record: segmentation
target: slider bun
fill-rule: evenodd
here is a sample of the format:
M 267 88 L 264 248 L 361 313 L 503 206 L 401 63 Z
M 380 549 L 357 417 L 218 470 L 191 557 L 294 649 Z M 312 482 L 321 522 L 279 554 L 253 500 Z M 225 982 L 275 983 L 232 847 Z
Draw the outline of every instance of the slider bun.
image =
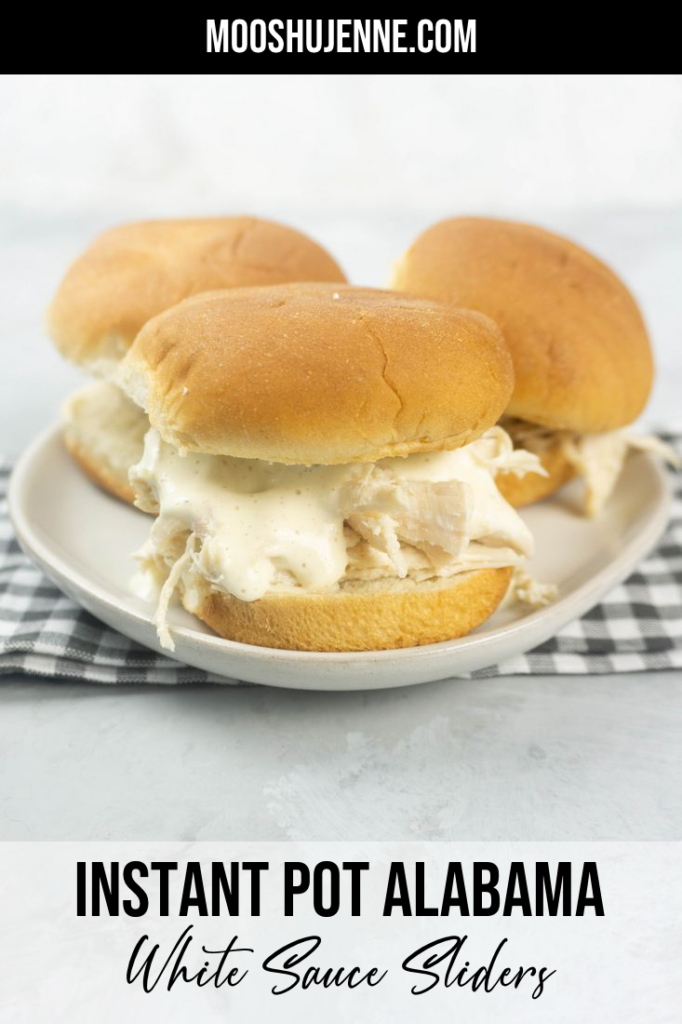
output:
M 639 415 L 651 391 L 653 371 L 652 355 L 646 329 L 634 298 L 621 280 L 597 258 L 566 239 L 539 228 L 500 220 L 464 217 L 441 221 L 422 233 L 396 266 L 392 287 L 483 312 L 498 322 L 514 360 L 516 383 L 508 414 L 553 428 L 586 433 L 608 431 L 627 425 Z
M 143 221 L 116 227 L 101 234 L 65 274 L 48 313 L 48 330 L 63 356 L 99 375 L 109 375 L 128 349 L 141 327 L 151 318 L 190 295 L 219 288 L 301 280 L 344 281 L 346 277 L 331 256 L 317 243 L 289 227 L 250 217 Z
M 143 328 L 121 367 L 119 380 L 134 400 L 148 410 L 151 422 L 165 440 L 181 449 L 292 464 L 333 464 L 377 459 L 420 451 L 457 448 L 475 439 L 496 422 L 512 394 L 513 372 L 510 356 L 496 324 L 480 314 L 380 290 L 318 284 L 294 284 L 255 289 L 234 289 L 193 297 L 153 319 Z
M 182 594 L 182 603 L 222 637 L 258 646 L 306 651 L 366 651 L 410 647 L 458 638 L 472 631 L 493 613 L 505 595 L 512 577 L 512 568 L 505 567 L 464 572 L 449 579 L 417 583 L 407 580 L 345 583 L 338 592 L 330 595 L 270 595 L 251 603 L 211 589 L 208 584 L 193 586 Z
M 104 382 L 96 382 L 79 391 L 69 399 L 62 410 L 63 434 L 66 447 L 74 459 L 91 479 L 100 486 L 122 500 L 133 504 L 135 494 L 128 480 L 128 469 L 142 458 L 144 436 L 149 427 L 148 416 L 115 385 Z
M 548 497 L 567 483 L 575 476 L 575 471 L 567 459 L 559 443 L 553 443 L 536 454 L 548 475 L 542 476 L 536 473 L 527 473 L 521 478 L 512 473 L 498 473 L 495 478 L 495 483 L 505 499 L 516 509 Z
M 73 459 L 90 480 L 99 487 L 127 504 L 134 505 L 135 494 L 127 479 L 127 474 L 114 464 L 106 460 L 98 459 L 88 445 L 88 439 L 83 443 L 76 443 L 71 435 L 65 431 L 64 439 L 67 450 Z

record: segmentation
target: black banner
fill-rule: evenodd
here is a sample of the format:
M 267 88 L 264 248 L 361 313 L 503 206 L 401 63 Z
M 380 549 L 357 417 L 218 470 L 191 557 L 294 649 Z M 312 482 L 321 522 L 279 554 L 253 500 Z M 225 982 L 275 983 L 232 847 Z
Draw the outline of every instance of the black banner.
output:
M 372 18 L 364 7 L 361 17 L 315 17 L 264 15 L 248 16 L 231 5 L 224 11 L 212 9 L 207 13 L 135 12 L 89 18 L 82 8 L 42 16 L 37 25 L 28 14 L 13 16 L 12 29 L 6 33 L 4 59 L 6 71 L 107 73 L 130 72 L 285 73 L 376 73 L 583 72 L 673 71 L 680 60 L 673 52 L 673 33 L 662 31 L 656 20 L 622 14 L 599 18 L 594 11 L 548 7 L 520 12 L 517 7 L 471 19 L 469 11 L 422 8 L 418 15 Z M 29 46 L 25 40 L 37 40 L 39 45 Z

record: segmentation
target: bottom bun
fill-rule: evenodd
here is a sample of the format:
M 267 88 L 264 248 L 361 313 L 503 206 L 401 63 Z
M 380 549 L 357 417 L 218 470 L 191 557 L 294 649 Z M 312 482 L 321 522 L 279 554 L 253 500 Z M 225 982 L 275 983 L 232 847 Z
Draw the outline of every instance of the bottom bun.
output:
M 127 471 L 122 471 L 113 464 L 100 459 L 99 461 L 93 457 L 93 453 L 83 446 L 77 445 L 65 430 L 64 437 L 66 448 L 71 456 L 81 469 L 95 484 L 126 503 L 133 505 L 135 494 L 127 479 Z
M 70 398 L 63 409 L 63 428 L 65 445 L 76 462 L 94 482 L 125 502 L 133 504 L 134 492 L 128 480 L 128 470 L 142 458 L 144 436 L 149 427 L 149 421 L 145 413 L 127 398 L 125 394 L 113 384 L 98 382 L 88 386 Z
M 494 479 L 503 496 L 513 507 L 518 508 L 542 500 L 557 491 L 575 476 L 575 470 L 568 461 L 559 441 L 536 453 L 548 475 L 542 476 L 536 473 L 528 473 L 521 478 L 512 473 L 498 473 Z
M 272 594 L 254 602 L 245 602 L 204 585 L 200 588 L 191 587 L 182 596 L 183 605 L 224 638 L 257 646 L 305 651 L 350 652 L 411 647 L 453 639 L 466 635 L 489 617 L 504 598 L 512 577 L 512 567 L 466 571 L 453 577 L 417 583 L 407 580 L 345 583 L 335 594 Z

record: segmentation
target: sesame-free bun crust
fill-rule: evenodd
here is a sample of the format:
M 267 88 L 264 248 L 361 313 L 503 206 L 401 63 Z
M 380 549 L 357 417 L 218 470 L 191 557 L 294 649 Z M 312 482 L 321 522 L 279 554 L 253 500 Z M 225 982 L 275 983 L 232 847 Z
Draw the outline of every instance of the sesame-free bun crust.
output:
M 63 437 L 68 451 L 84 472 L 97 484 L 125 502 L 133 504 L 135 495 L 128 479 L 128 469 L 142 458 L 144 436 L 149 427 L 148 416 L 112 383 L 98 381 L 87 386 L 70 397 L 62 411 Z
M 496 422 L 512 394 L 513 374 L 510 356 L 496 325 L 483 315 L 379 290 L 317 284 L 295 284 L 256 289 L 234 289 L 192 297 L 148 323 L 140 333 L 121 367 L 119 380 L 133 399 L 149 411 L 150 420 L 165 440 L 182 449 L 293 464 L 331 464 L 378 459 L 421 451 L 455 448 L 473 440 Z
M 305 651 L 367 651 L 418 646 L 464 636 L 483 622 L 494 612 L 506 593 L 512 576 L 511 567 L 464 572 L 446 580 L 434 580 L 418 584 L 404 579 L 342 586 L 337 594 L 270 595 L 253 602 L 247 602 L 205 587 L 203 594 L 194 587 L 182 595 L 182 603 L 222 637 L 258 646 Z
M 102 375 L 109 374 L 128 349 L 140 329 L 152 317 L 191 295 L 220 288 L 304 280 L 345 281 L 345 276 L 336 262 L 321 246 L 292 228 L 251 217 L 163 220 L 125 224 L 102 233 L 73 264 L 62 281 L 48 313 L 48 330 L 58 348 L 68 359 Z
M 536 453 L 548 476 L 543 476 L 536 473 L 527 473 L 522 478 L 510 473 L 498 473 L 495 478 L 495 482 L 503 496 L 513 507 L 519 508 L 541 500 L 556 492 L 575 476 L 575 470 L 566 458 L 560 443 L 554 443 Z
M 421 234 L 396 265 L 392 287 L 483 312 L 498 322 L 514 360 L 516 382 L 508 413 L 539 424 L 586 433 L 614 430 L 635 420 L 644 406 L 652 386 L 653 367 L 650 343 L 638 306 L 624 283 L 596 257 L 568 240 L 537 227 L 499 220 L 466 217 L 441 221 Z
M 77 445 L 65 431 L 64 441 L 69 453 L 80 468 L 93 483 L 127 504 L 134 505 L 134 492 L 127 479 L 127 474 L 123 473 L 119 468 L 106 461 L 98 461 L 91 450 L 85 445 Z

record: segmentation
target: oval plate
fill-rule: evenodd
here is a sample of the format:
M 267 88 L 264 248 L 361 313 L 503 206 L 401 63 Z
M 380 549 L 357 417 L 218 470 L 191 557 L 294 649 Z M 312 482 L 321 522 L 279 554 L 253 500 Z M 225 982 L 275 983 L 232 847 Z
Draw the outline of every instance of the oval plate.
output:
M 666 526 L 671 499 L 664 472 L 652 457 L 642 453 L 631 456 L 605 513 L 595 522 L 574 513 L 581 491 L 576 482 L 551 499 L 522 512 L 536 539 L 536 554 L 529 568 L 538 580 L 559 585 L 559 600 L 535 612 L 508 602 L 489 620 L 466 638 L 417 648 L 351 654 L 295 652 L 256 647 L 222 639 L 178 606 L 168 612 L 176 645 L 175 659 L 220 676 L 274 686 L 326 690 L 352 690 L 410 685 L 445 678 L 489 666 L 538 646 L 598 602 L 607 591 L 628 576 L 638 561 L 653 547 Z M 162 654 L 152 622 L 153 608 L 129 591 L 129 582 L 135 568 L 130 554 L 140 546 L 148 533 L 150 518 L 101 491 L 84 476 L 65 450 L 58 426 L 38 438 L 20 458 L 10 482 L 10 513 L 20 544 L 62 590 L 111 627 Z

